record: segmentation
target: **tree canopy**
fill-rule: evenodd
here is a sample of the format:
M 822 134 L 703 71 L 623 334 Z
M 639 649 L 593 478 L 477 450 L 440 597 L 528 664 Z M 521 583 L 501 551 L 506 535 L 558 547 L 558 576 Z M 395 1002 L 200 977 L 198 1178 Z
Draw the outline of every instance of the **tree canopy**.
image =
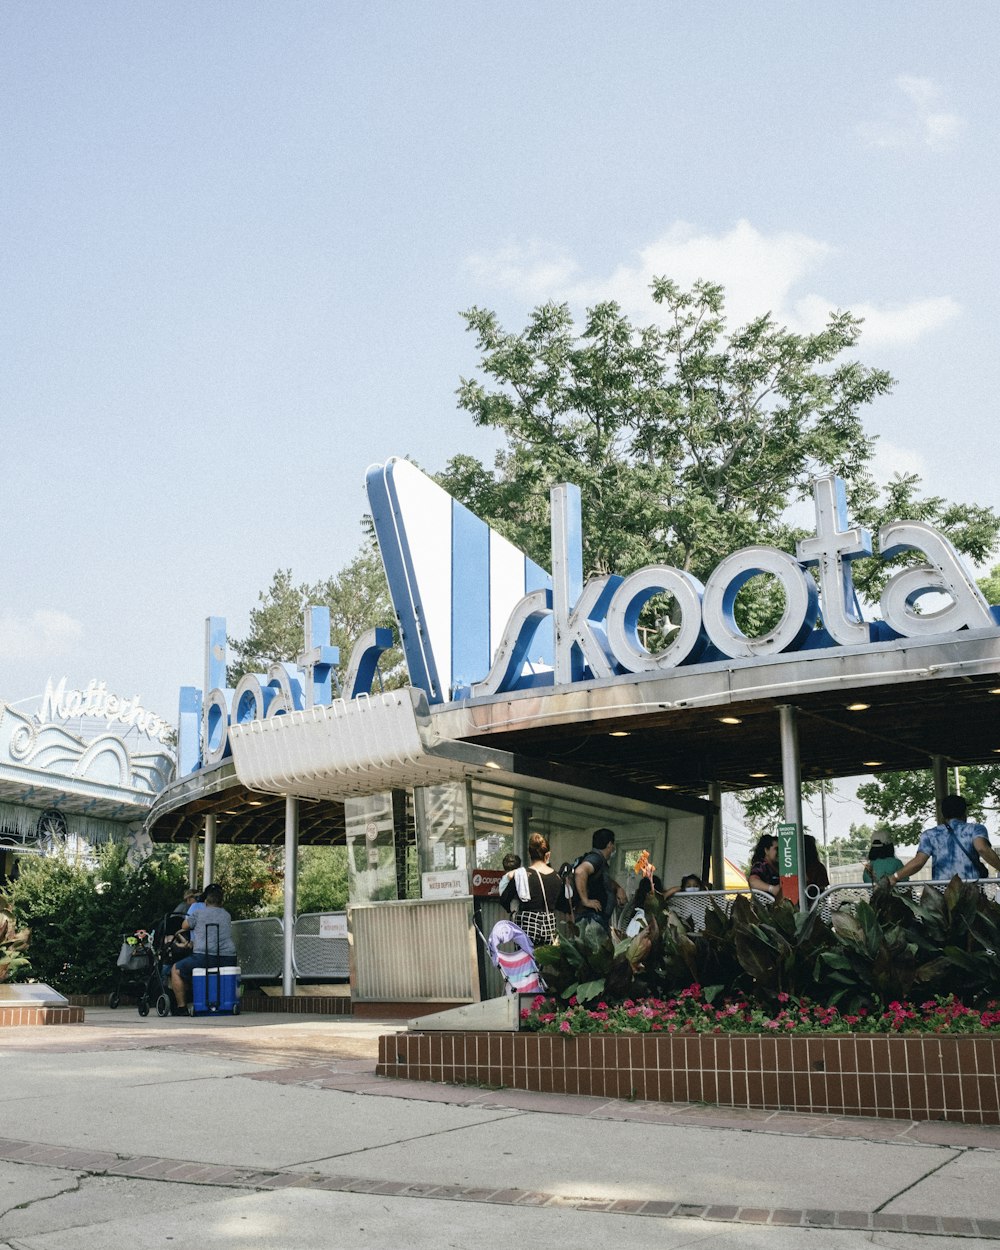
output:
M 259 592 L 258 605 L 250 611 L 250 631 L 245 637 L 228 639 L 232 652 L 227 679 L 234 685 L 245 673 L 265 671 L 271 661 L 294 661 L 303 648 L 303 612 L 307 606 L 328 606 L 331 614 L 331 644 L 340 648 L 340 673 L 345 672 L 354 644 L 365 631 L 378 626 L 395 628 L 395 619 L 377 548 L 372 538 L 366 538 L 359 553 L 337 574 L 315 584 L 294 582 L 291 569 L 277 569 L 268 590 Z M 379 668 L 382 681 L 387 688 L 402 683 L 401 653 L 395 647 L 382 657 Z
M 613 301 L 591 307 L 578 329 L 567 304 L 546 303 L 534 309 L 523 332 L 507 332 L 490 310 L 475 307 L 462 314 L 481 354 L 478 378 L 462 378 L 457 400 L 478 425 L 499 430 L 507 437 L 491 469 L 469 455 L 454 456 L 438 479 L 445 488 L 544 565 L 549 563 L 549 488 L 566 480 L 580 486 L 583 502 L 585 568 L 590 573 L 628 573 L 648 563 L 665 562 L 704 579 L 725 555 L 751 542 L 766 542 L 790 551 L 802 533 L 789 521 L 789 506 L 809 495 L 811 477 L 833 471 L 845 478 L 852 521 L 871 527 L 902 517 L 929 521 L 945 530 L 963 553 L 982 561 L 996 548 L 1000 519 L 989 507 L 919 496 L 919 478 L 905 474 L 880 487 L 871 474 L 875 439 L 864 430 L 862 410 L 893 389 L 890 374 L 846 357 L 859 339 L 862 321 L 848 312 L 833 312 L 821 332 L 800 335 L 778 325 L 768 313 L 727 334 L 723 288 L 700 281 L 688 292 L 666 278 L 656 278 L 651 293 L 663 312 L 658 324 L 636 326 Z M 876 599 L 889 570 L 875 559 L 855 563 L 855 581 L 860 593 Z

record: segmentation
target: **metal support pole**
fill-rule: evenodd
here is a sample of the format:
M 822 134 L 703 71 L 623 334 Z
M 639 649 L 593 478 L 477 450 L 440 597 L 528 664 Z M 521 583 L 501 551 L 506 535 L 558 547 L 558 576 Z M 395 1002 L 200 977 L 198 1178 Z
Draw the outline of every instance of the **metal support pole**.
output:
M 932 768 L 935 796 L 936 820 L 938 824 L 943 824 L 942 802 L 948 791 L 948 771 L 946 759 L 941 755 L 933 755 L 932 760 Z
M 293 958 L 296 905 L 298 822 L 298 799 L 294 796 L 286 795 L 285 802 L 284 884 L 283 939 L 283 994 L 289 997 L 294 995 L 294 975 Z
M 217 827 L 217 815 L 208 813 L 205 818 L 204 845 L 203 872 L 203 889 L 213 882 Z
M 803 833 L 800 758 L 796 715 L 797 709 L 791 705 L 778 705 L 779 716 L 784 804 L 784 819 L 786 823 L 794 823 L 796 827 L 796 842 L 799 888 L 799 906 L 801 911 L 807 911 L 810 905 L 806 895 L 805 864 Z
M 714 889 L 720 890 L 725 888 L 725 866 L 722 811 L 722 786 L 714 782 L 709 785 L 709 799 L 715 809 L 713 817 L 711 853 L 711 884 Z
M 192 888 L 196 888 L 197 882 L 197 872 L 199 841 L 198 835 L 196 834 L 189 839 L 188 854 L 188 876 L 187 874 L 188 885 Z

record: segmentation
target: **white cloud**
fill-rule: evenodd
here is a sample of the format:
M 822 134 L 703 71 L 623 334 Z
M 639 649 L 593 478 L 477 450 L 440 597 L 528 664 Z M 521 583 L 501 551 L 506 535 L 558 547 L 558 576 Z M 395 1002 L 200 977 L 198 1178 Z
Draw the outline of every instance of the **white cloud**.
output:
M 5 660 L 36 660 L 62 657 L 69 653 L 82 635 L 83 629 L 81 623 L 64 612 L 48 610 L 40 610 L 23 619 L 7 614 L 0 617 L 0 656 Z
M 717 282 L 725 288 L 727 323 L 732 329 L 769 310 L 777 322 L 802 333 L 821 329 L 833 309 L 847 307 L 865 319 L 863 334 L 865 348 L 908 345 L 960 315 L 960 306 L 950 297 L 925 297 L 881 307 L 870 303 L 840 303 L 815 293 L 799 293 L 807 278 L 837 254 L 832 245 L 798 232 L 782 231 L 767 235 L 743 219 L 729 230 L 714 235 L 685 222 L 674 222 L 662 235 L 639 251 L 635 264 L 619 266 L 606 277 L 585 277 L 578 262 L 564 252 L 548 251 L 537 241 L 526 247 L 509 246 L 492 255 L 478 254 L 467 261 L 470 269 L 482 284 L 513 292 L 527 302 L 566 301 L 578 311 L 606 298 L 616 300 L 627 314 L 641 321 L 655 321 L 660 313 L 648 290 L 654 275 L 666 275 L 687 288 L 699 278 Z
M 511 291 L 533 302 L 543 302 L 565 288 L 578 272 L 578 264 L 564 254 L 548 253 L 539 242 L 522 245 L 512 244 L 491 254 L 474 254 L 467 259 L 466 266 L 478 280 L 488 286 Z
M 877 482 L 886 482 L 896 474 L 904 475 L 915 474 L 926 480 L 927 474 L 927 465 L 922 455 L 914 449 L 902 446 L 880 437 L 875 446 L 875 453 L 872 464 L 872 475 Z
M 577 304 L 591 304 L 600 299 L 614 298 L 630 313 L 648 316 L 653 307 L 649 290 L 652 275 L 667 275 L 685 287 L 700 278 L 721 283 L 726 290 L 729 325 L 740 325 L 767 309 L 777 314 L 786 306 L 792 288 L 833 253 L 829 245 L 799 233 L 781 232 L 768 236 L 743 219 L 730 230 L 715 236 L 684 222 L 675 222 L 663 235 L 640 251 L 637 265 L 618 267 L 606 280 L 580 281 L 568 287 L 564 297 Z
M 878 120 L 862 124 L 859 128 L 862 138 L 872 147 L 901 149 L 925 146 L 935 150 L 942 150 L 951 146 L 956 140 L 965 126 L 965 119 L 945 107 L 944 91 L 930 78 L 899 74 L 894 80 L 894 86 L 899 94 L 886 104 L 883 114 Z
M 879 307 L 864 302 L 850 303 L 850 311 L 864 319 L 863 337 L 866 348 L 908 345 L 957 317 L 961 310 L 956 301 L 947 297 L 917 299 L 906 303 Z M 802 330 L 815 331 L 822 327 L 836 302 L 817 295 L 809 295 L 795 301 L 789 321 Z

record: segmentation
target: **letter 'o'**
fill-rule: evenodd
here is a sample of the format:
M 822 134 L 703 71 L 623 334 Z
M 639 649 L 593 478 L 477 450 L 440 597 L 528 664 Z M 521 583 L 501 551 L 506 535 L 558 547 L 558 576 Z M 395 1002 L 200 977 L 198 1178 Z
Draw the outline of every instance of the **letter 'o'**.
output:
M 797 648 L 814 628 L 818 615 L 818 592 L 814 581 L 793 556 L 771 547 L 754 545 L 740 550 L 725 558 L 711 574 L 705 588 L 702 610 L 704 628 L 711 642 L 723 653 L 733 658 L 747 658 L 779 653 Z M 759 574 L 771 574 L 780 581 L 785 593 L 785 611 L 774 629 L 759 637 L 747 636 L 737 625 L 734 612 L 736 598 L 740 590 L 750 579 Z

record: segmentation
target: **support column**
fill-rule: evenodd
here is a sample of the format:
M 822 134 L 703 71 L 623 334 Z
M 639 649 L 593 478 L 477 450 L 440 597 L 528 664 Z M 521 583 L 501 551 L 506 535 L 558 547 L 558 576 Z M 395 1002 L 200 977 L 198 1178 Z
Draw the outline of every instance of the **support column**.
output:
M 797 729 L 796 708 L 791 705 L 778 705 L 779 716 L 785 823 L 794 823 L 796 827 L 796 855 L 798 867 L 799 893 L 799 906 L 801 911 L 807 911 L 809 906 L 806 891 L 802 811 L 800 756 Z
M 725 888 L 725 866 L 722 811 L 722 786 L 714 782 L 709 785 L 709 799 L 715 808 L 713 820 L 711 848 L 711 882 L 714 889 L 720 890 Z
M 213 882 L 217 826 L 217 815 L 208 813 L 205 818 L 204 847 L 203 876 L 203 889 Z
M 197 870 L 199 839 L 197 833 L 189 838 L 188 855 L 188 872 L 187 877 L 188 885 L 192 888 L 197 888 Z
M 298 801 L 295 796 L 285 795 L 284 883 L 284 899 L 283 922 L 284 929 L 282 993 L 286 996 L 293 996 L 295 983 L 293 962 L 294 930 L 296 907 L 298 830 Z
M 947 762 L 944 756 L 935 754 L 932 758 L 932 769 L 935 797 L 936 823 L 943 824 L 942 802 L 948 791 L 948 773 Z

